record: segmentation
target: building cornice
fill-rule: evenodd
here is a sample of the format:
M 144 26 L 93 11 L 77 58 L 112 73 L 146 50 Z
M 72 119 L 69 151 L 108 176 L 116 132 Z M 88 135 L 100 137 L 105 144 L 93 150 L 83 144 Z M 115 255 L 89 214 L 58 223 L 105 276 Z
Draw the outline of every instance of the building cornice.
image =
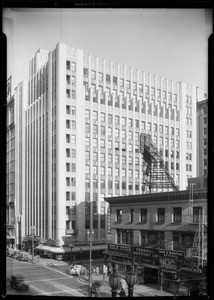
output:
M 190 192 L 188 190 L 184 190 L 184 191 L 173 192 L 155 193 L 147 194 L 133 195 L 123 196 L 111 197 L 107 197 L 106 196 L 105 201 L 111 204 L 115 204 L 128 203 L 151 202 L 163 201 L 184 200 L 189 200 L 190 196 Z M 207 189 L 199 189 L 194 191 L 193 195 L 193 199 L 207 199 Z

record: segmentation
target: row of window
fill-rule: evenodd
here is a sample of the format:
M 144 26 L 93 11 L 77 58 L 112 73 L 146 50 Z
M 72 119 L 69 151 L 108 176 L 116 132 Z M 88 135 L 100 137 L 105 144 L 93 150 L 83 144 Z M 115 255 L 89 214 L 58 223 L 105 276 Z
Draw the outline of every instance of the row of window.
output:
M 128 149 L 130 152 L 128 158 L 128 163 L 134 164 L 133 163 L 133 158 L 132 145 L 130 145 L 129 144 Z M 106 154 L 104 153 L 100 153 L 100 162 L 101 162 L 105 163 L 106 159 Z M 90 161 L 90 151 L 86 151 L 85 154 L 85 158 L 86 162 Z M 114 158 L 115 163 L 119 165 L 120 159 L 119 155 L 115 155 Z M 93 152 L 93 161 L 98 161 L 98 154 L 97 152 Z M 113 162 L 113 156 L 112 154 L 108 154 L 108 162 L 111 163 Z M 170 156 L 173 160 L 175 157 L 175 151 L 171 150 L 170 152 Z M 126 164 L 127 161 L 126 156 L 122 156 L 122 164 Z M 166 149 L 165 152 L 165 157 L 168 158 L 169 156 L 169 150 Z M 187 156 L 186 159 L 192 160 L 192 154 L 188 154 L 187 152 Z M 135 164 L 138 165 L 139 165 L 139 157 L 135 157 Z M 179 153 L 180 152 L 176 151 L 176 158 L 179 159 Z M 205 149 L 206 151 L 207 154 L 207 149 Z
M 171 147 L 173 147 L 176 145 L 176 149 L 177 148 L 179 148 L 179 142 L 177 139 L 175 145 L 174 140 L 175 139 L 171 139 L 170 142 Z M 94 138 L 92 139 L 93 147 L 96 148 L 98 147 L 98 139 Z M 85 146 L 90 147 L 90 143 L 91 141 L 90 137 L 86 137 L 85 140 Z M 107 147 L 108 149 L 112 149 L 113 142 L 110 140 L 108 140 Z M 122 151 L 126 151 L 127 145 L 127 144 L 123 142 L 121 143 Z M 106 140 L 102 139 L 100 141 L 100 146 L 101 148 L 105 148 L 105 141 Z M 140 142 L 136 141 L 135 150 L 136 153 L 140 152 L 139 151 L 139 143 Z M 159 137 L 159 144 L 160 148 L 161 146 L 163 147 L 163 137 Z M 119 145 L 120 143 L 115 141 L 115 150 L 119 150 Z M 187 142 L 187 149 L 192 149 L 192 144 L 191 142 Z M 128 148 L 129 150 L 130 148 L 130 152 L 133 152 L 133 145 L 129 143 Z M 169 139 L 167 138 L 165 138 L 165 146 L 168 147 L 169 143 Z M 157 143 L 157 138 L 155 135 L 153 138 L 153 141 L 156 145 Z M 76 136 L 73 135 L 72 144 L 73 143 L 75 143 L 73 141 L 76 141 Z M 175 157 L 177 158 L 180 156 L 179 155 Z M 162 157 L 163 155 L 163 151 L 161 155 Z M 160 149 L 160 153 L 161 153 L 161 149 Z M 179 153 L 178 151 L 176 152 Z
M 141 121 L 141 129 L 144 130 L 147 128 L 147 130 L 151 131 L 152 129 L 154 132 L 158 132 L 158 124 L 154 123 L 153 124 L 153 128 L 151 122 Z M 170 130 L 170 135 L 174 135 L 179 136 L 180 133 L 179 128 L 169 127 L 170 126 L 165 126 L 165 134 L 168 135 L 169 133 L 169 128 Z M 121 120 L 121 125 L 124 126 L 128 125 L 129 129 L 133 127 L 133 119 L 124 117 L 122 117 Z M 113 116 L 112 114 L 108 114 L 108 122 L 109 126 L 112 126 L 113 122 Z M 105 113 L 101 112 L 100 115 L 100 121 L 104 123 L 106 122 L 106 118 Z M 90 110 L 86 109 L 85 114 L 85 116 L 86 120 L 90 120 Z M 96 121 L 98 120 L 98 113 L 97 111 L 93 111 L 93 120 Z M 115 125 L 120 125 L 120 117 L 116 115 L 115 116 Z M 163 134 L 163 129 L 164 127 L 161 123 L 159 126 L 159 133 Z M 140 122 L 139 120 L 135 120 L 135 127 L 138 128 L 140 127 Z M 188 136 L 189 137 L 191 137 L 191 131 L 189 131 Z
M 134 186 L 132 182 L 121 181 L 123 182 L 108 180 L 107 183 L 107 189 L 112 190 L 113 188 L 113 183 L 115 186 L 115 194 L 117 194 L 121 186 L 122 188 L 122 190 L 126 191 L 127 187 L 131 192 L 135 187 L 136 192 L 140 190 L 140 184 L 138 183 L 137 182 Z M 87 178 L 85 180 L 85 187 L 86 189 L 90 189 L 90 180 L 91 179 Z M 106 183 L 104 179 L 100 180 L 100 186 L 101 190 L 104 189 L 105 189 Z M 97 189 L 98 187 L 98 180 L 94 179 L 93 180 L 93 189 Z M 138 179 L 139 179 L 139 171 L 135 171 L 135 178 Z M 112 169 L 110 168 L 108 168 L 108 175 L 111 176 L 112 176 Z M 176 175 L 176 181 L 177 183 L 179 179 L 179 175 L 177 173 Z M 144 191 L 145 186 L 143 184 L 141 187 L 142 192 L 143 191 Z M 126 174 L 124 172 L 124 174 L 122 176 Z M 100 175 L 104 175 L 106 174 L 102 174 Z
M 115 242 L 118 244 L 125 244 L 130 245 L 139 244 L 139 246 L 150 248 L 166 249 L 165 245 L 166 241 L 165 231 L 151 230 L 141 230 L 139 231 L 138 242 L 136 239 L 137 235 L 135 235 L 135 242 L 134 239 L 134 230 L 130 230 L 118 229 L 116 231 L 116 238 Z M 172 233 L 172 242 L 173 250 L 184 251 L 188 248 L 192 247 L 194 242 L 194 233 L 192 232 L 181 232 L 175 231 L 173 232 Z M 140 263 L 141 263 L 141 257 L 136 255 L 135 260 Z M 118 260 L 118 256 L 116 259 Z
M 90 133 L 91 124 L 89 123 L 85 123 L 85 131 L 86 133 Z M 112 137 L 113 131 L 112 127 L 107 127 L 107 135 Z M 94 124 L 93 125 L 93 134 L 98 134 L 98 125 Z M 101 134 L 105 135 L 106 126 L 100 126 L 100 130 Z M 119 131 L 121 131 L 117 128 L 114 129 L 115 137 L 119 137 Z M 150 122 L 148 122 L 147 125 L 147 131 L 151 131 L 152 127 Z M 121 130 L 122 138 L 126 138 L 126 130 Z M 159 133 L 162 134 L 163 134 L 163 125 L 159 125 Z M 145 130 L 145 121 L 140 122 L 142 126 L 142 130 Z M 130 131 L 128 133 L 130 139 L 132 139 L 133 135 L 133 133 L 134 132 Z M 179 135 L 179 130 L 180 129 L 176 128 L 176 136 L 178 139 Z M 154 133 L 157 133 L 157 124 L 154 124 Z M 138 139 L 139 137 L 139 133 L 137 132 L 135 132 L 135 139 Z M 175 128 L 171 127 L 171 135 L 175 136 L 174 135 L 174 129 Z M 170 130 L 167 130 L 170 127 L 166 126 L 166 131 L 165 132 L 167 136 L 169 131 Z M 71 129 L 76 129 L 75 125 L 71 127 L 73 128 Z M 76 121 L 71 121 L 74 122 Z
M 126 92 L 130 94 L 131 84 L 130 80 L 123 81 L 125 80 L 123 78 L 119 78 L 119 81 L 116 76 L 112 76 L 112 80 L 113 88 L 117 89 L 118 84 L 120 88 L 122 88 L 126 87 Z M 103 85 L 104 78 L 103 73 L 99 72 L 98 71 L 98 75 L 94 70 L 91 70 L 90 77 L 91 75 L 91 80 L 94 84 L 96 80 L 96 74 L 97 76 L 99 85 Z M 146 84 L 145 89 L 145 94 L 149 94 L 151 90 L 151 95 L 154 96 L 156 91 L 154 87 L 149 88 Z M 87 81 L 89 77 L 89 70 L 85 68 L 84 67 L 83 72 L 84 80 Z M 107 73 L 105 77 L 106 86 L 110 86 L 111 82 L 111 76 Z M 177 102 L 177 94 L 173 94 L 170 92 L 168 92 L 168 99 L 172 101 L 172 94 L 173 96 L 173 100 Z M 137 84 L 136 82 L 132 82 L 132 88 L 134 93 L 137 92 Z M 143 84 L 139 84 L 139 93 L 143 93 Z M 157 88 L 157 96 L 161 98 L 161 90 Z M 163 97 L 165 99 L 166 99 L 167 93 L 166 91 L 162 91 Z
M 127 102 L 127 97 L 122 99 L 122 109 L 131 111 L 140 112 L 139 103 L 140 101 L 142 104 L 141 113 L 146 114 L 146 106 L 144 101 L 143 103 L 143 97 L 139 97 L 138 101 L 137 98 L 133 97 L 133 101 L 129 98 Z M 177 107 L 174 108 L 176 109 L 172 109 L 172 107 L 164 108 L 159 102 L 159 117 L 162 118 L 169 119 L 173 120 L 180 121 L 180 111 L 177 111 Z M 120 108 L 120 101 L 115 95 L 115 97 L 105 96 L 105 98 L 104 99 L 102 94 L 100 97 L 100 104 L 104 105 L 113 106 L 113 100 L 115 101 L 114 106 Z M 148 115 L 152 115 L 152 106 L 153 108 L 153 114 L 154 116 L 158 116 L 158 105 L 152 105 L 152 103 L 148 105 L 147 109 L 147 113 Z M 98 103 L 98 98 L 94 92 L 93 95 L 93 101 L 94 103 Z M 91 101 L 87 90 L 85 97 L 86 102 L 87 101 Z M 191 125 L 192 121 L 193 120 L 189 119 L 188 124 Z M 132 106 L 135 104 L 135 107 Z M 164 114 L 165 111 L 165 116 Z
M 132 223 L 137 222 L 147 223 L 148 219 L 148 210 L 145 208 L 141 208 L 138 214 L 135 214 L 134 209 L 130 209 L 129 214 L 129 219 L 127 221 Z M 181 223 L 182 221 L 182 207 L 174 207 L 173 209 L 172 218 L 172 222 L 175 223 Z M 166 208 L 157 208 L 156 213 L 156 222 L 159 223 L 164 223 L 166 218 L 165 209 Z M 193 207 L 193 223 L 199 223 L 199 219 L 202 213 L 202 207 Z M 117 209 L 116 211 L 115 218 L 115 222 L 120 222 L 124 221 L 127 216 L 126 214 L 123 218 L 123 213 L 122 209 Z

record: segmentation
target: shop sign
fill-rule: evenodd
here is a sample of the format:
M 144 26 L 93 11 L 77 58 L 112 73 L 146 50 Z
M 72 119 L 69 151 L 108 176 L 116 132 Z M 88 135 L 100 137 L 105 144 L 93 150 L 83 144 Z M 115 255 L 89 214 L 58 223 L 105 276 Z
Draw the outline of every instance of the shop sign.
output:
M 124 253 L 113 251 L 108 251 L 107 253 L 108 255 L 117 256 L 121 257 L 130 258 L 130 254 L 126 253 Z
M 199 274 L 201 273 L 201 268 L 200 270 L 198 266 L 198 262 L 197 260 L 189 259 L 184 259 L 182 263 L 182 266 L 180 267 L 180 271 L 189 272 Z
M 177 271 L 177 263 L 175 258 L 170 258 L 160 257 L 160 268 L 166 270 L 173 271 Z
M 109 250 L 113 250 L 117 251 L 121 252 L 120 251 L 124 253 L 125 252 L 126 252 L 130 253 L 131 251 L 131 247 L 129 246 L 123 245 L 113 244 L 109 244 L 108 247 Z
M 161 249 L 162 250 L 158 250 L 159 254 L 160 257 L 173 258 L 183 258 L 184 256 L 184 252 L 178 251 L 174 251 L 173 249 L 173 251 Z
M 154 264 L 157 265 L 158 265 L 158 250 L 156 249 L 150 249 L 146 248 L 134 247 L 133 250 L 134 251 L 133 254 L 141 257 L 141 262 Z

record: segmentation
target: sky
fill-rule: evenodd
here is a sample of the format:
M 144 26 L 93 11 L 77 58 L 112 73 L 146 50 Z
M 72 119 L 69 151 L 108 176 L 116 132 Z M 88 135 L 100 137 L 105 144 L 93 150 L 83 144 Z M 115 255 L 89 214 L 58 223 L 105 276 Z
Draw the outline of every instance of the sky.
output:
M 7 77 L 12 76 L 12 88 L 16 87 L 21 81 L 28 78 L 29 62 L 39 48 L 49 51 L 53 50 L 58 42 L 64 43 L 83 50 L 87 54 L 108 60 L 137 69 L 175 81 L 183 81 L 202 88 L 207 89 L 208 79 L 207 75 L 208 63 L 208 38 L 212 32 L 212 11 L 204 9 L 83 9 L 15 9 L 4 8 L 3 13 L 3 31 L 7 38 Z

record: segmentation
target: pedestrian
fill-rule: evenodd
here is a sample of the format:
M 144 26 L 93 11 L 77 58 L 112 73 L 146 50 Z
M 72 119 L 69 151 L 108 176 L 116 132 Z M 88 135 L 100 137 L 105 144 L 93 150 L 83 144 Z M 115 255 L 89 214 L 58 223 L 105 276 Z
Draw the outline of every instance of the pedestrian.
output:
M 126 294 L 123 288 L 121 288 L 120 295 L 120 297 L 126 297 Z
M 96 272 L 96 271 L 95 267 L 93 267 L 92 272 L 94 276 Z
M 99 275 L 99 267 L 96 267 L 96 274 Z
M 103 265 L 103 280 L 105 280 L 105 276 L 107 275 L 108 269 L 107 271 L 107 266 L 105 265 Z

